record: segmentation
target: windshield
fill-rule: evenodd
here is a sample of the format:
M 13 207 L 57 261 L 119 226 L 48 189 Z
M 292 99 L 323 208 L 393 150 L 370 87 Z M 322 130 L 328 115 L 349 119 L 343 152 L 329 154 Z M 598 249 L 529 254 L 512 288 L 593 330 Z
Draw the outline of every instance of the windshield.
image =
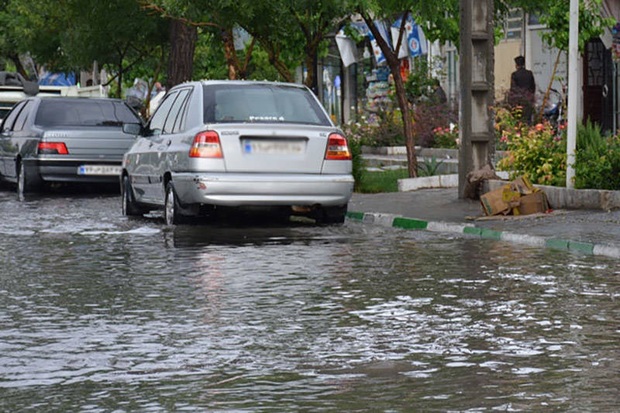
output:
M 331 122 L 309 90 L 282 85 L 251 84 L 245 85 L 236 84 L 226 85 L 204 85 L 205 108 L 204 119 L 205 123 L 221 123 L 244 122 L 291 123 L 330 126 Z
M 45 127 L 56 126 L 122 126 L 123 123 L 138 123 L 139 119 L 122 101 L 77 98 L 73 99 L 63 99 L 49 98 L 51 99 L 42 100 L 35 120 L 35 124 Z

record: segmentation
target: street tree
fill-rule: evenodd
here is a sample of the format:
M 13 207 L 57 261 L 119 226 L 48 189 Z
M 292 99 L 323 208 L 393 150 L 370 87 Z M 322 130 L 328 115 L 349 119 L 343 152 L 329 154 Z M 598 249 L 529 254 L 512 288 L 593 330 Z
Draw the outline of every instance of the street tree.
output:
M 352 3 L 355 11 L 361 16 L 375 39 L 385 58 L 394 83 L 396 100 L 402 117 L 408 164 L 408 177 L 418 177 L 417 157 L 415 149 L 415 137 L 413 124 L 412 109 L 407 98 L 405 83 L 400 68 L 400 59 L 398 55 L 401 45 L 405 38 L 405 25 L 409 15 L 425 28 L 429 40 L 454 41 L 458 38 L 458 0 L 448 0 L 444 2 L 413 2 L 406 0 L 354 0 Z M 376 23 L 385 22 L 391 24 L 397 18 L 401 18 L 398 37 L 393 45 L 382 35 Z
M 253 49 L 253 43 L 243 52 L 245 56 L 240 57 L 235 46 L 235 39 L 234 32 L 239 20 L 247 13 L 252 2 L 248 0 L 239 0 L 234 2 L 226 0 L 138 0 L 145 9 L 155 12 L 160 16 L 173 22 L 173 27 L 184 35 L 171 37 L 171 47 L 178 52 L 171 52 L 170 68 L 179 63 L 171 57 L 175 54 L 184 53 L 183 60 L 185 69 L 183 75 L 175 75 L 168 86 L 173 86 L 191 76 L 193 71 L 189 65 L 189 57 L 194 55 L 198 33 L 205 35 L 213 39 L 218 39 L 223 49 L 229 79 L 246 78 L 247 65 Z
M 267 53 L 270 61 L 286 81 L 294 81 L 294 75 L 293 70 L 297 67 L 303 65 L 305 72 L 304 84 L 317 92 L 317 75 L 316 70 L 319 57 L 324 57 L 327 53 L 330 37 L 335 34 L 335 30 L 347 20 L 350 15 L 347 5 L 346 0 L 276 0 L 267 2 L 250 1 L 248 5 L 249 12 L 244 14 L 239 23 L 259 44 Z
M 49 70 L 64 72 L 73 72 L 92 68 L 94 62 L 107 67 L 114 73 L 117 86 L 115 94 L 120 95 L 125 71 L 139 64 L 158 51 L 161 53 L 167 40 L 159 35 L 162 31 L 162 22 L 150 16 L 135 1 L 111 0 L 104 2 L 93 2 L 89 0 L 61 0 L 54 2 L 43 0 L 7 0 L 2 19 L 6 19 L 8 23 L 6 32 L 0 38 L 14 46 L 14 54 L 31 56 L 36 65 L 34 73 L 29 73 L 28 77 L 36 76 L 42 65 Z
M 52 3 L 38 0 L 3 0 L 0 4 L 0 25 L 4 28 L 0 33 L 0 52 L 5 60 L 12 62 L 18 72 L 26 78 L 33 78 L 37 76 L 36 68 L 27 68 L 23 63 L 21 57 L 27 55 L 34 57 L 41 57 L 41 61 L 45 61 L 51 66 L 56 64 L 63 65 L 64 60 L 61 45 L 61 34 L 66 26 L 62 22 L 61 8 Z
M 68 57 L 68 67 L 83 69 L 91 67 L 94 61 L 103 62 L 112 69 L 117 86 L 116 96 L 121 96 L 125 73 L 147 62 L 151 65 L 160 63 L 164 57 L 168 47 L 168 39 L 166 35 L 168 28 L 167 22 L 148 14 L 136 1 L 118 0 L 110 0 L 103 2 L 93 2 L 89 0 L 68 0 L 71 6 L 66 12 L 67 23 L 72 29 L 69 35 L 63 37 L 62 47 Z

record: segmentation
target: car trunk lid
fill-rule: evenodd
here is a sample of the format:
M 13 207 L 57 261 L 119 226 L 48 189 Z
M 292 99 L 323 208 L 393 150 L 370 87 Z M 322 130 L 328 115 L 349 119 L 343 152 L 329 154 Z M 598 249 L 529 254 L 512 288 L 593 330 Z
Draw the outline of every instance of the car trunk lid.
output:
M 215 131 L 219 134 L 226 170 L 230 172 L 274 173 L 321 173 L 323 164 L 328 136 L 335 129 L 330 127 L 316 126 L 305 126 L 270 124 L 254 124 L 245 124 L 218 125 Z
M 94 127 L 82 128 L 76 127 L 74 128 L 62 128 L 51 129 L 45 132 L 41 141 L 44 142 L 60 142 L 64 143 L 68 151 L 68 155 L 72 157 L 120 160 L 132 143 L 134 139 L 133 135 L 126 134 L 118 127 Z

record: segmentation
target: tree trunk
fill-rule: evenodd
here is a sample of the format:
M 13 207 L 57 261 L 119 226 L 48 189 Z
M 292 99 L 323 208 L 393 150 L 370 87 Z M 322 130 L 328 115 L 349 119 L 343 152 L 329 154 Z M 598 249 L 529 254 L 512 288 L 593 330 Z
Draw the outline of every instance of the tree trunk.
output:
M 188 25 L 181 21 L 172 19 L 170 27 L 170 41 L 171 49 L 169 58 L 167 82 L 166 86 L 168 90 L 178 84 L 191 80 L 193 72 L 193 60 L 197 38 L 197 31 L 196 27 Z
M 26 79 L 30 79 L 30 75 L 27 72 L 20 59 L 18 54 L 16 53 L 11 53 L 9 57 L 9 58 L 14 64 L 16 68 L 16 72 L 20 74 Z
M 417 156 L 415 150 L 415 140 L 413 120 L 410 106 L 406 96 L 404 82 L 400 74 L 400 68 L 399 65 L 394 69 L 390 67 L 392 73 L 399 73 L 394 78 L 396 93 L 397 98 L 403 121 L 404 134 L 406 139 L 406 147 L 408 166 L 408 175 L 410 178 L 414 178 L 418 176 L 418 171 Z
M 118 95 L 117 98 L 121 98 L 123 96 L 122 91 L 122 86 L 124 70 L 123 67 L 123 61 L 122 56 L 119 60 L 117 72 L 117 86 L 118 84 L 117 91 Z
M 285 82 L 293 83 L 295 80 L 294 76 L 284 62 L 280 58 L 280 56 L 273 44 L 265 42 L 261 45 L 268 55 L 268 60 L 271 65 L 275 68 L 279 75 L 283 78 Z
M 304 80 L 304 84 L 311 89 L 318 97 L 318 83 L 317 78 L 318 74 L 316 72 L 318 59 L 316 54 L 316 50 L 312 50 L 306 49 L 306 56 L 305 60 L 306 70 L 306 77 Z
M 221 32 L 222 41 L 224 48 L 225 59 L 227 63 L 228 69 L 228 78 L 231 80 L 237 80 L 240 74 L 239 62 L 234 45 L 234 38 L 232 29 L 228 28 L 222 28 L 220 34 Z M 244 78 L 243 74 L 240 78 Z

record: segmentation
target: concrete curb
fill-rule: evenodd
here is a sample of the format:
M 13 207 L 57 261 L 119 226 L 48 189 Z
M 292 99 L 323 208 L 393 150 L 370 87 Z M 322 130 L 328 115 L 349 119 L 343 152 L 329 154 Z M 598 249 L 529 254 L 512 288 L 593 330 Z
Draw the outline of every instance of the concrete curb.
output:
M 443 174 L 441 175 L 436 175 L 425 177 L 399 179 L 397 183 L 399 192 L 404 192 L 413 191 L 421 189 L 434 188 L 454 188 L 459 186 L 459 174 Z M 508 173 L 503 171 L 497 171 L 496 174 L 503 179 L 508 179 Z M 494 181 L 494 182 L 486 185 L 494 189 L 502 186 L 495 183 L 504 181 Z
M 608 210 L 620 208 L 620 191 L 614 190 L 578 189 L 540 185 L 533 185 L 544 191 L 547 198 L 553 209 L 579 209 Z M 510 182 L 497 180 L 487 180 L 483 182 L 483 192 L 487 192 L 501 187 Z
M 347 213 L 347 218 L 371 224 L 402 229 L 423 230 L 435 232 L 461 234 L 479 237 L 483 239 L 499 240 L 528 246 L 549 248 L 581 253 L 588 255 L 601 255 L 614 258 L 620 258 L 620 248 L 615 246 L 568 240 L 520 234 L 477 227 L 472 224 L 462 224 L 442 222 L 431 222 L 412 218 L 408 218 L 393 214 L 373 213 L 355 212 L 351 211 Z

